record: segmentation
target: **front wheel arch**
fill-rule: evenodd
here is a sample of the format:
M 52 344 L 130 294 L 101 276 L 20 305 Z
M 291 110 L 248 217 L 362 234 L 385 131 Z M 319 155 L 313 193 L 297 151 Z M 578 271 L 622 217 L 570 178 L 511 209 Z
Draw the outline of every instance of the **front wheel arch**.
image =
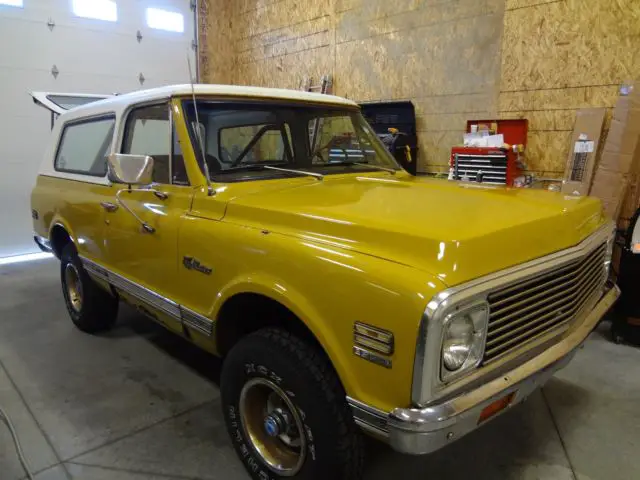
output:
M 238 293 L 227 299 L 221 307 L 216 320 L 216 346 L 219 354 L 224 357 L 239 340 L 247 335 L 266 327 L 274 327 L 283 329 L 320 348 L 326 355 L 326 351 L 313 333 L 301 319 L 285 305 L 263 294 L 246 292 Z

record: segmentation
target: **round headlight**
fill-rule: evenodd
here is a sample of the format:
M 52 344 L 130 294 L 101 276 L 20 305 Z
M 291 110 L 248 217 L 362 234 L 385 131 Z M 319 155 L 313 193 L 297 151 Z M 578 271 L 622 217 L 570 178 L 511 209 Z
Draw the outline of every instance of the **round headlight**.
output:
M 474 343 L 474 325 L 472 319 L 467 315 L 462 315 L 451 320 L 447 326 L 445 333 L 443 347 L 443 362 L 448 371 L 455 371 L 461 368 L 469 357 Z

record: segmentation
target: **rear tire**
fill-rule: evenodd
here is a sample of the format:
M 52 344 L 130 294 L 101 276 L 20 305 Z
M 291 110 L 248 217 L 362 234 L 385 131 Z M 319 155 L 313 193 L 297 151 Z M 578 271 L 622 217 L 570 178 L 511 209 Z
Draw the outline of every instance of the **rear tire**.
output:
M 96 333 L 110 329 L 116 321 L 118 310 L 118 299 L 100 287 L 93 281 L 84 268 L 73 244 L 68 244 L 61 252 L 61 283 L 66 306 L 70 316 L 77 328 L 86 333 Z
M 286 331 L 274 328 L 267 328 L 251 334 L 241 340 L 234 346 L 224 362 L 221 377 L 221 390 L 223 414 L 234 448 L 252 478 L 258 480 L 272 480 L 286 478 L 306 480 L 357 480 L 361 478 L 364 456 L 362 436 L 353 419 L 351 411 L 346 402 L 346 395 L 332 366 L 323 352 Z

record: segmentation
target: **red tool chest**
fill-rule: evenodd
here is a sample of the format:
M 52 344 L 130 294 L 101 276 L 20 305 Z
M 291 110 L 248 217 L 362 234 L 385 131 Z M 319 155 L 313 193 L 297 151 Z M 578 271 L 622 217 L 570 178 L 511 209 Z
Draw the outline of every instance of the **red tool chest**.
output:
M 522 174 L 526 167 L 524 163 L 524 152 L 514 151 L 513 145 L 523 145 L 525 150 L 528 130 L 528 121 L 524 119 L 508 119 L 506 120 L 468 120 L 466 132 L 470 133 L 473 125 L 485 124 L 489 125 L 493 124 L 497 126 L 496 133 L 504 135 L 504 142 L 512 148 L 508 148 L 460 146 L 453 147 L 451 151 L 450 166 L 453 170 L 453 179 L 460 180 L 478 181 L 478 173 L 481 173 L 482 183 L 509 185 L 513 185 L 515 179 Z

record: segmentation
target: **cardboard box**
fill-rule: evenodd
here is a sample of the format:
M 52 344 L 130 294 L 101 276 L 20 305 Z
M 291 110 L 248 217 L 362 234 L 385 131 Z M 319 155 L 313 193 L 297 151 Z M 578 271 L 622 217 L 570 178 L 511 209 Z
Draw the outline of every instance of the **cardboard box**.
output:
M 629 178 L 628 185 L 624 196 L 618 220 L 618 227 L 627 230 L 631 219 L 640 206 L 640 175 L 636 175 Z
M 598 163 L 598 169 L 602 168 L 611 171 L 618 171 L 624 174 L 630 172 L 634 163 L 634 154 L 623 154 L 606 151 L 602 153 L 602 154 Z
M 607 170 L 599 167 L 595 174 L 593 184 L 590 195 L 597 197 L 602 201 L 604 210 L 607 215 L 614 220 L 619 217 L 620 212 L 628 185 L 629 180 L 627 175 L 616 171 Z
M 609 131 L 607 135 L 604 147 L 604 151 L 625 154 L 633 154 L 640 140 L 640 121 L 631 123 L 613 118 L 611 124 Z
M 614 118 L 625 120 L 630 112 L 633 116 L 632 110 L 640 108 L 640 90 L 634 81 L 627 81 L 620 86 L 619 92 L 619 96 L 614 107 Z
M 618 99 L 614 107 L 613 118 L 620 121 L 633 122 L 637 122 L 640 118 L 640 88 L 634 88 L 627 96 L 621 95 Z
M 586 195 L 589 191 L 595 165 L 595 161 L 605 115 L 605 108 L 578 109 L 571 141 L 571 146 L 565 169 L 565 175 L 561 189 L 563 193 L 575 195 Z

